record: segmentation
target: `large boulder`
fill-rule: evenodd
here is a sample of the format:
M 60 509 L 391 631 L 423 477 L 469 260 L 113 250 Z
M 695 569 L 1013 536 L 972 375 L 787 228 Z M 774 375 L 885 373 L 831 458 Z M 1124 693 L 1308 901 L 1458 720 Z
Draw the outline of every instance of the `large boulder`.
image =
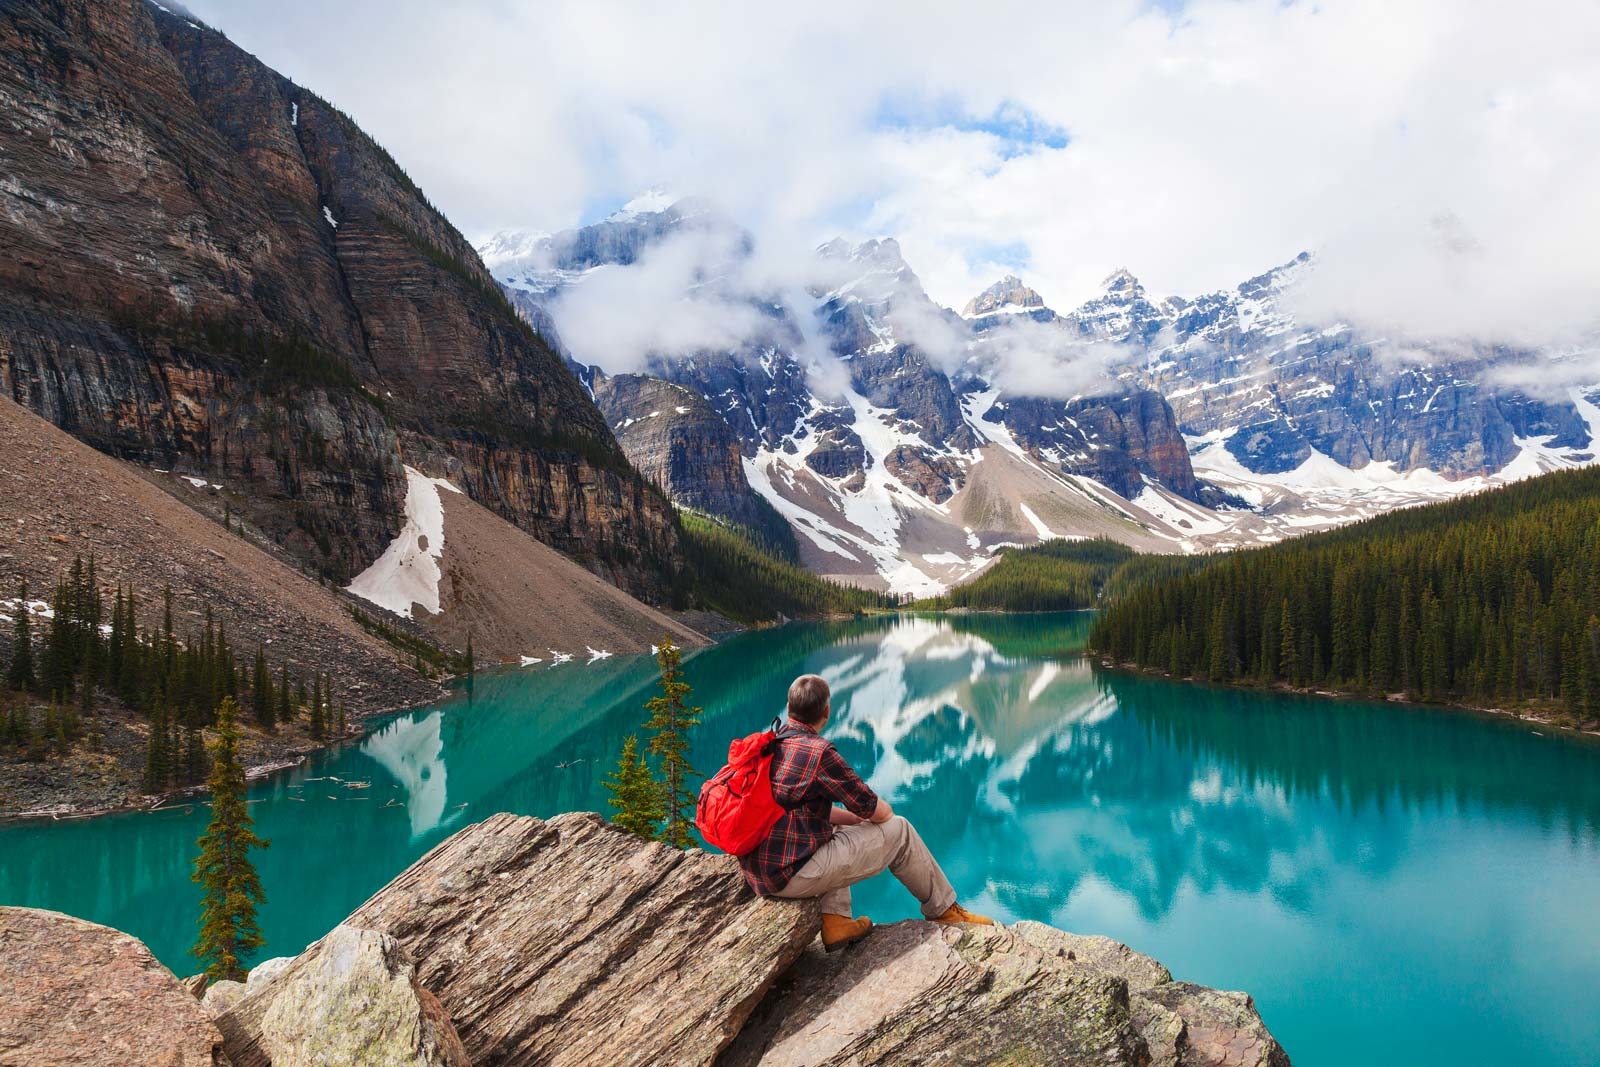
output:
M 1021 940 L 1051 957 L 1123 979 L 1127 984 L 1134 1023 L 1148 1044 L 1152 1067 L 1289 1067 L 1289 1058 L 1267 1029 L 1248 994 L 1174 981 L 1165 966 L 1109 938 L 1071 934 L 1037 922 L 1019 922 L 1008 929 Z
M 970 1064 L 1011 1063 L 1144 1067 L 1288 1067 L 1288 1059 L 1261 1023 L 1247 997 L 1173 982 L 1164 967 L 1107 938 L 1079 937 L 1031 922 L 1011 927 L 948 927 L 916 921 L 885 926 L 850 951 L 831 956 L 812 949 L 787 973 L 721 1059 L 717 1067 L 866 1067 L 910 1063 Z
M 131 1064 L 158 1064 L 162 1067 L 216 1067 L 224 1064 L 221 1034 L 199 1002 L 137 939 L 109 928 L 49 911 L 0 906 L 0 1063 L 45 1067 L 127 1067 Z
M 459 832 L 436 847 L 350 916 L 347 925 L 391 934 L 417 959 L 418 977 L 444 1003 L 476 1067 L 500 1064 L 585 1065 L 709 1065 L 736 1034 L 768 988 L 815 937 L 820 921 L 816 903 L 757 900 L 744 885 L 734 859 L 640 841 L 586 812 L 544 820 L 500 814 Z
M 414 959 L 397 940 L 384 934 L 340 925 L 296 959 L 278 962 L 259 980 L 253 971 L 247 994 L 217 1020 L 233 1067 L 470 1067 L 470 1061 L 445 1009 L 416 979 Z

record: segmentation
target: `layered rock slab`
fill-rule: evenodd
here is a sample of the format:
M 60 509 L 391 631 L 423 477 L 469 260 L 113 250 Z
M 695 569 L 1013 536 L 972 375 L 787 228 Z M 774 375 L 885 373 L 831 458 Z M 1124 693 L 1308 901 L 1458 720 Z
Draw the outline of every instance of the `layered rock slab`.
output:
M 137 939 L 109 928 L 50 911 L 0 906 L 0 1063 L 45 1067 L 127 1067 L 131 1064 L 159 1064 L 163 1067 L 217 1067 L 224 1064 L 222 1036 L 201 1004 Z
M 416 979 L 414 959 L 399 942 L 386 934 L 340 925 L 294 960 L 268 961 L 277 965 L 265 976 L 252 971 L 247 995 L 217 1019 L 233 1067 L 470 1067 L 470 1060 L 441 1003 Z
M 588 812 L 541 819 L 500 814 L 465 829 L 438 845 L 350 916 L 346 925 L 391 934 L 418 960 L 417 977 L 444 1005 L 476 1067 L 504 1064 L 583 1065 L 709 1064 L 732 1039 L 768 988 L 815 936 L 820 924 L 816 903 L 757 900 L 745 887 L 734 859 L 641 842 Z
M 944 927 L 922 921 L 887 925 L 847 952 L 830 956 L 817 949 L 806 953 L 777 986 L 719 1062 L 717 1067 L 867 1067 L 905 1063 L 1103 1065 L 1194 1067 L 1288 1067 L 1288 1059 L 1261 1023 L 1248 997 L 1175 982 L 1158 963 L 1108 939 L 1067 934 L 1032 922 L 1010 928 Z
M 1116 976 L 1063 966 L 1001 928 L 943 926 L 924 922 L 903 922 L 879 928 L 865 941 L 840 954 L 809 951 L 784 978 L 717 1067 L 854 1067 L 915 1063 L 970 1064 L 1006 1063 L 1140 1065 L 1145 1047 L 1128 1009 L 1126 983 Z
M 1053 959 L 1124 979 L 1134 1020 L 1149 1049 L 1152 1067 L 1289 1067 L 1289 1058 L 1264 1025 L 1249 994 L 1172 981 L 1171 973 L 1161 964 L 1109 938 L 1068 933 L 1038 922 L 1024 921 L 1007 928 L 1018 938 Z

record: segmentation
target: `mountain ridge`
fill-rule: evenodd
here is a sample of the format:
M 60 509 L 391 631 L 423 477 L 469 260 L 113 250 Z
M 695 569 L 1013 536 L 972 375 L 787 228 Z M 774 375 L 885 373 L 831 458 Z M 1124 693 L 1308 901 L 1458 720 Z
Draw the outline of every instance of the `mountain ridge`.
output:
M 1057 536 L 1111 536 L 1147 550 L 1186 551 L 1264 543 L 1408 503 L 1462 493 L 1537 471 L 1589 462 L 1600 424 L 1582 393 L 1549 402 L 1479 384 L 1497 360 L 1533 357 L 1496 352 L 1452 366 L 1461 383 L 1449 420 L 1413 399 L 1443 375 L 1428 368 L 1390 368 L 1383 339 L 1356 339 L 1349 325 L 1300 326 L 1283 294 L 1313 263 L 1307 253 L 1224 292 L 1153 300 L 1133 273 L 1120 268 L 1108 275 L 1098 296 L 1063 314 L 1014 274 L 974 296 L 961 316 L 929 299 L 893 237 L 821 244 L 807 303 L 777 302 L 766 292 L 741 294 L 764 307 L 771 329 L 736 349 L 637 353 L 646 374 L 698 391 L 742 440 L 748 483 L 795 526 L 806 563 L 821 573 L 913 595 L 931 594 L 986 567 L 996 547 Z M 605 224 L 628 229 L 629 262 L 594 263 L 578 276 L 528 270 L 485 251 L 486 263 L 524 313 L 558 333 L 563 297 L 602 271 L 626 269 L 684 226 L 671 209 Z M 738 297 L 736 270 L 720 264 L 721 298 Z M 1018 469 L 972 481 L 987 456 Z M 694 226 L 739 228 L 696 207 Z M 593 244 L 572 234 L 551 241 L 566 248 Z

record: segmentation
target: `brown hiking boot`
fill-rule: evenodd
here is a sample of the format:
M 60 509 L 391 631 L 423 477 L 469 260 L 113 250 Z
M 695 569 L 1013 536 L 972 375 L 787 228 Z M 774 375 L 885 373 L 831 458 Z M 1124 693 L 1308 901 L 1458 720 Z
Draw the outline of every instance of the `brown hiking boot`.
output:
M 821 935 L 825 950 L 830 953 L 862 939 L 870 933 L 873 927 L 872 921 L 866 917 L 855 919 L 846 916 L 823 913 Z
M 990 918 L 967 911 L 958 904 L 953 904 L 950 908 L 931 921 L 946 924 L 966 924 L 992 926 L 997 924 Z

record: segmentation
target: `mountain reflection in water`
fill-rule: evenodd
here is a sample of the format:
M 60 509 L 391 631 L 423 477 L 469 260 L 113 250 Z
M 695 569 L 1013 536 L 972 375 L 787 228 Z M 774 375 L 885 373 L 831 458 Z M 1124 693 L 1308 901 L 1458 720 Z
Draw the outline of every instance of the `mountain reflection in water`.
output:
M 741 635 L 685 658 L 686 675 L 704 712 L 690 758 L 705 773 L 722 764 L 730 738 L 764 728 L 780 711 L 789 680 L 807 670 L 825 675 L 836 689 L 829 735 L 876 789 L 916 823 L 967 904 L 1006 919 L 1030 918 L 1115 937 L 1159 958 L 1182 978 L 1249 991 L 1298 1064 L 1592 1062 L 1600 1031 L 1589 997 L 1600 981 L 1600 746 L 1466 713 L 1207 688 L 1095 669 L 1081 652 L 1089 615 L 907 617 L 796 625 Z M 639 732 L 657 670 L 647 656 L 490 673 L 437 707 L 397 716 L 363 740 L 253 788 L 251 811 L 273 846 L 259 856 L 268 902 L 261 915 L 271 955 L 298 951 L 449 832 L 494 812 L 608 811 L 602 782 L 627 735 Z M 54 907 L 132 931 L 179 973 L 189 973 L 197 895 L 187 873 L 208 808 L 192 803 L 162 812 L 0 828 L 0 902 Z M 912 915 L 912 900 L 886 876 L 859 887 L 856 906 L 881 921 Z

